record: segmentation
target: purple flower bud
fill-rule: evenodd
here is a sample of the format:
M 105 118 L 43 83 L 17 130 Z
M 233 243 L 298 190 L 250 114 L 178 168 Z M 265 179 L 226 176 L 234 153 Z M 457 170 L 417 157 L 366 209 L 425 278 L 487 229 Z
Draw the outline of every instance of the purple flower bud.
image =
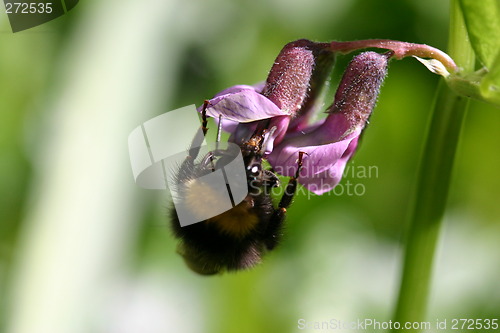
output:
M 276 171 L 285 176 L 294 176 L 297 166 L 297 157 L 300 152 L 304 152 L 308 155 L 304 158 L 299 180 L 307 189 L 317 194 L 321 194 L 331 190 L 340 180 L 346 164 L 356 151 L 359 137 L 374 107 L 382 83 L 386 75 L 386 70 L 389 56 L 367 51 L 355 57 L 347 68 L 337 91 L 333 105 L 329 109 L 329 116 L 322 122 L 299 131 L 288 131 L 282 141 L 273 148 L 268 160 Z
M 381 84 L 386 75 L 387 61 L 387 55 L 383 55 L 373 52 L 365 52 L 353 58 L 345 72 L 336 93 L 334 102 L 328 110 L 329 113 L 342 113 L 350 125 L 352 130 L 357 127 L 364 127 L 375 105 Z
M 277 105 L 286 114 L 293 115 L 299 110 L 307 94 L 315 63 L 313 48 L 318 44 L 307 40 L 303 39 L 286 44 L 277 57 L 271 69 L 264 88 L 262 94 Z

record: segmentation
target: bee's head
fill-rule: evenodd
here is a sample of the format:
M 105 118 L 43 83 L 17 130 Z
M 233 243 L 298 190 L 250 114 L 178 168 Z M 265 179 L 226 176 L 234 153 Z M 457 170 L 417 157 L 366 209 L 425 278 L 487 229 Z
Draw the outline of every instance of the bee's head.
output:
M 262 157 L 258 155 L 255 155 L 250 157 L 245 161 L 245 165 L 247 177 L 248 182 L 255 181 L 256 181 L 262 178 L 263 169 L 262 168 Z
M 249 188 L 253 188 L 260 187 L 262 183 L 263 177 L 263 171 L 262 164 L 263 160 L 262 151 L 261 147 L 262 141 L 260 136 L 253 136 L 250 140 L 246 142 L 241 146 L 241 150 L 243 157 L 247 179 L 247 181 Z

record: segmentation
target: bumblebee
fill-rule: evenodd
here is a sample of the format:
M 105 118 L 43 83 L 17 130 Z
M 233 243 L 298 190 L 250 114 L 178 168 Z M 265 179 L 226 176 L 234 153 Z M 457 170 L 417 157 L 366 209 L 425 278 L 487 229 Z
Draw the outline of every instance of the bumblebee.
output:
M 211 275 L 228 271 L 237 271 L 251 268 L 260 263 L 263 255 L 277 246 L 281 239 L 287 209 L 290 205 L 297 187 L 297 181 L 302 163 L 303 153 L 299 153 L 297 170 L 295 176 L 290 178 L 277 207 L 274 206 L 271 196 L 271 189 L 280 186 L 280 182 L 274 171 L 263 168 L 265 140 L 269 130 L 264 121 L 247 140 L 239 146 L 244 162 L 248 192 L 245 198 L 231 209 L 221 214 L 197 223 L 181 227 L 177 212 L 173 207 L 171 211 L 171 226 L 175 237 L 179 239 L 178 252 L 191 270 L 202 275 Z M 223 163 L 226 155 L 224 150 L 217 149 L 209 153 L 196 163 L 200 150 L 198 145 L 192 144 L 177 174 L 178 181 L 189 184 L 189 180 L 205 175 L 214 170 L 218 163 Z M 179 195 L 191 199 L 187 201 L 190 209 L 197 209 L 198 205 L 204 205 L 219 199 L 218 194 L 188 185 Z M 203 135 L 207 134 L 207 115 L 202 111 L 202 123 Z M 220 132 L 220 124 L 217 137 Z

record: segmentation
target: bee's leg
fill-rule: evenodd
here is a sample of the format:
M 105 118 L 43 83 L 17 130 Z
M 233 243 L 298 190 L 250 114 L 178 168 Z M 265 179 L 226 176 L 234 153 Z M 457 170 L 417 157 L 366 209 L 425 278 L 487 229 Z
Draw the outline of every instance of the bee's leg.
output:
M 185 170 L 190 169 L 194 166 L 194 161 L 197 157 L 200 151 L 201 146 L 208 130 L 207 126 L 208 122 L 207 119 L 206 110 L 209 105 L 209 101 L 205 100 L 203 105 L 201 114 L 202 116 L 202 123 L 201 128 L 202 132 L 198 131 L 192 141 L 188 150 L 188 155 L 184 161 L 181 166 L 181 170 Z
M 264 186 L 268 188 L 271 188 L 280 186 L 280 181 L 279 179 L 274 172 L 275 171 L 269 170 L 263 170 L 264 176 L 265 174 L 264 181 Z
M 302 167 L 303 159 L 303 155 L 307 153 L 304 152 L 299 152 L 299 155 L 297 164 L 298 166 L 295 175 L 291 177 L 288 183 L 283 196 L 282 197 L 278 206 L 278 210 L 283 210 L 286 214 L 286 210 L 290 205 L 291 203 L 297 187 L 297 181 L 299 177 L 300 171 Z
M 202 115 L 202 130 L 205 137 L 206 135 L 208 130 L 207 125 L 207 119 L 206 110 L 208 107 L 210 103 L 208 100 L 205 100 L 203 104 Z
M 307 153 L 304 152 L 299 152 L 298 163 L 297 171 L 293 177 L 291 177 L 285 189 L 285 192 L 282 197 L 280 201 L 277 209 L 275 209 L 271 218 L 268 226 L 267 233 L 268 237 L 266 241 L 266 245 L 269 250 L 273 249 L 278 243 L 282 235 L 281 232 L 286 215 L 287 208 L 291 205 L 297 186 L 297 181 L 302 167 L 303 155 Z

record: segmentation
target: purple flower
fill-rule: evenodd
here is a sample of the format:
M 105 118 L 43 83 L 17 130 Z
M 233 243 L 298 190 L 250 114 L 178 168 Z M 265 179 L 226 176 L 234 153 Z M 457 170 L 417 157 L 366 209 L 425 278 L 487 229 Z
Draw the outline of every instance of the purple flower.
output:
M 296 161 L 299 151 L 306 152 L 308 157 L 304 159 L 299 179 L 300 183 L 313 193 L 321 194 L 331 190 L 339 183 L 347 163 L 354 154 L 357 147 L 359 138 L 375 105 L 379 90 L 386 73 L 388 56 L 372 52 L 367 52 L 354 57 L 346 70 L 335 96 L 335 101 L 328 109 L 328 116 L 323 121 L 299 131 L 288 131 L 280 142 L 276 144 L 272 152 L 268 155 L 267 159 L 277 172 L 285 176 L 293 176 L 296 170 Z
M 316 98 L 328 77 L 330 76 L 334 61 L 334 53 L 325 48 L 323 44 L 303 39 L 286 44 L 277 57 L 265 83 L 258 84 L 254 86 L 240 85 L 234 86 L 222 91 L 209 100 L 209 106 L 206 110 L 206 114 L 217 119 L 221 116 L 223 129 L 232 134 L 230 141 L 240 144 L 248 140 L 258 126 L 260 121 L 265 122 L 270 121 L 265 128 L 276 128 L 269 139 L 265 141 L 269 144 L 266 148 L 267 154 L 271 152 L 274 141 L 279 142 L 284 136 L 289 127 L 291 121 L 293 121 L 292 127 L 299 129 L 307 119 L 311 116 Z
M 265 83 L 253 86 L 239 85 L 224 90 L 208 101 L 207 115 L 217 119 L 221 116 L 223 129 L 231 133 L 230 141 L 239 145 L 249 139 L 259 126 L 270 129 L 269 136 L 266 141 L 265 156 L 276 172 L 284 176 L 293 176 L 296 172 L 299 152 L 306 152 L 298 181 L 313 193 L 321 194 L 333 189 L 340 181 L 346 165 L 357 149 L 359 138 L 375 105 L 380 87 L 386 75 L 388 60 L 394 53 L 381 54 L 374 52 L 366 52 L 354 57 L 346 70 L 336 93 L 334 102 L 327 110 L 327 118 L 312 124 L 311 119 L 316 110 L 318 95 L 324 83 L 330 75 L 334 62 L 335 53 L 330 49 L 328 43 L 316 43 L 306 40 L 299 40 L 286 45 L 278 56 Z

